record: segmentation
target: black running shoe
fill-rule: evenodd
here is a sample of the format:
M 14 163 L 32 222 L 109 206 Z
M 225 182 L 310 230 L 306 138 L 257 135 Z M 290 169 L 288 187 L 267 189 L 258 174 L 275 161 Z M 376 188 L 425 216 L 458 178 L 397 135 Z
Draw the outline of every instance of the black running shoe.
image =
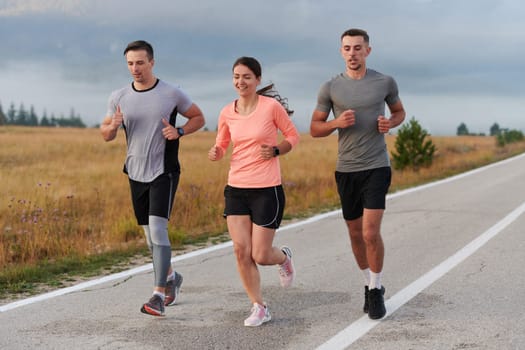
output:
M 373 288 L 375 289 L 369 289 L 368 294 L 369 294 L 368 301 L 369 306 L 368 313 L 370 319 L 380 319 L 385 316 L 386 310 L 384 302 L 384 297 L 385 289 L 382 285 L 381 289 Z
M 369 296 L 369 287 L 367 286 L 365 286 L 364 299 L 363 311 L 364 313 L 368 313 L 369 309 L 369 300 L 368 302 Z

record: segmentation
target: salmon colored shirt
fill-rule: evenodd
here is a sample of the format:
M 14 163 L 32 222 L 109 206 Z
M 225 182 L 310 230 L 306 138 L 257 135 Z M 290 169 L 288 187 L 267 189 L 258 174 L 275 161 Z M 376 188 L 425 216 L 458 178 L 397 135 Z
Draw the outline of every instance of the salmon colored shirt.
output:
M 216 141 L 216 146 L 220 147 L 224 154 L 231 140 L 233 147 L 228 178 L 228 185 L 240 188 L 260 188 L 276 186 L 281 184 L 281 178 L 279 157 L 274 157 L 268 160 L 262 159 L 260 153 L 261 145 L 277 146 L 278 140 L 278 130 L 280 130 L 284 137 L 293 147 L 299 142 L 299 134 L 287 113 L 280 103 L 273 98 L 260 95 L 255 109 L 250 115 L 240 115 L 235 110 L 235 101 L 224 107 L 220 113 Z

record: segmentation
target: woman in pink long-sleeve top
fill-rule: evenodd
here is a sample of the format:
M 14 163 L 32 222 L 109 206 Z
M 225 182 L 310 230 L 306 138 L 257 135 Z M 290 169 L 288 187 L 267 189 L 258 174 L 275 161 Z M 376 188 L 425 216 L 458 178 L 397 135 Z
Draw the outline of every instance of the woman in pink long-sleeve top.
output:
M 288 110 L 286 101 L 275 94 L 270 97 L 261 94 L 271 92 L 271 86 L 257 91 L 257 87 L 261 81 L 261 67 L 258 61 L 251 57 L 241 57 L 233 64 L 233 85 L 240 97 L 225 106 L 220 113 L 216 142 L 207 155 L 211 161 L 222 159 L 231 141 L 233 147 L 227 184 L 224 191 L 225 199 L 225 208 L 224 212 L 237 261 L 238 270 L 245 289 L 252 304 L 251 314 L 244 322 L 244 326 L 258 326 L 271 320 L 271 315 L 262 297 L 258 265 L 279 265 L 280 284 L 285 288 L 292 285 L 295 275 L 290 248 L 285 246 L 278 248 L 273 246 L 273 239 L 282 219 L 285 202 L 285 195 L 282 187 L 279 157 L 289 152 L 299 142 L 299 133 L 288 115 L 294 112 Z M 278 131 L 282 132 L 283 138 L 278 144 Z

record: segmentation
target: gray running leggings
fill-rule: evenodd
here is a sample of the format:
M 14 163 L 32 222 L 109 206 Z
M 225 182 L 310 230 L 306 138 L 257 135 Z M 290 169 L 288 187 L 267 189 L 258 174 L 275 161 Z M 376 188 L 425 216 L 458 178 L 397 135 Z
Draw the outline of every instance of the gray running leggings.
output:
M 165 287 L 168 273 L 171 263 L 171 248 L 169 240 L 167 227 L 168 223 L 168 219 L 157 216 L 149 216 L 149 225 L 143 225 L 147 243 L 150 250 L 152 252 L 153 260 L 155 286 L 161 287 Z

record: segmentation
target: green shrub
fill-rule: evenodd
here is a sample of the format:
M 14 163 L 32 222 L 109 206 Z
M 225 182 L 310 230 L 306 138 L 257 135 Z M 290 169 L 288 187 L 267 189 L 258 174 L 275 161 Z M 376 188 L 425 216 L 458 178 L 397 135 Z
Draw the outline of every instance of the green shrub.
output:
M 392 152 L 393 167 L 398 170 L 402 170 L 409 167 L 416 171 L 421 167 L 429 167 L 432 163 L 436 148 L 432 141 L 428 139 L 429 135 L 426 130 L 423 129 L 413 116 L 409 123 L 403 125 L 399 130 L 395 143 L 395 148 L 396 152 Z
M 518 130 L 512 130 L 502 129 L 499 133 L 496 138 L 498 146 L 502 147 L 509 143 L 517 142 L 522 141 L 524 140 L 524 136 L 522 132 Z

